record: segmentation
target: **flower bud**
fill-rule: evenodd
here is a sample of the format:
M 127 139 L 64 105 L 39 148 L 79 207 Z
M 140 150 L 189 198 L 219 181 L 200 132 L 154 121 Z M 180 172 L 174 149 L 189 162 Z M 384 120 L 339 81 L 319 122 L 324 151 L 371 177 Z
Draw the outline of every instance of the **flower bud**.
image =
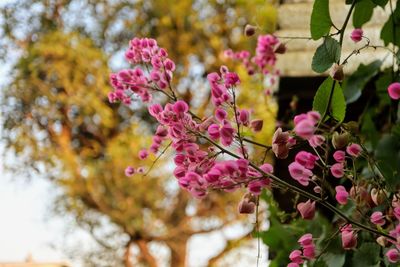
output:
M 374 187 L 371 191 L 371 198 L 374 203 L 374 204 L 378 206 L 382 204 L 385 198 L 385 192 L 383 190 L 379 190 L 375 188 Z
M 250 128 L 255 132 L 260 132 L 262 130 L 263 126 L 263 120 L 257 119 L 256 120 L 252 120 L 250 123 Z
M 387 243 L 388 245 L 387 239 L 383 236 L 381 236 L 377 238 L 376 241 L 380 246 L 385 247 L 386 247 Z
M 335 63 L 331 69 L 330 74 L 330 75 L 334 80 L 339 81 L 343 81 L 344 77 L 343 66 Z
M 311 200 L 306 201 L 308 202 L 302 202 L 297 205 L 297 208 L 300 213 L 302 218 L 306 220 L 310 220 L 314 218 L 315 212 L 315 201 L 311 202 Z
M 245 28 L 244 29 L 244 34 L 248 37 L 252 36 L 254 35 L 257 28 L 255 28 L 257 27 L 249 24 L 246 24 Z
M 284 43 L 280 43 L 275 47 L 274 52 L 277 54 L 284 54 L 286 51 L 286 45 Z
M 343 148 L 348 144 L 349 140 L 349 133 L 345 132 L 346 133 L 339 134 L 339 133 L 335 131 L 333 134 L 332 139 L 332 144 L 335 149 L 339 149 Z

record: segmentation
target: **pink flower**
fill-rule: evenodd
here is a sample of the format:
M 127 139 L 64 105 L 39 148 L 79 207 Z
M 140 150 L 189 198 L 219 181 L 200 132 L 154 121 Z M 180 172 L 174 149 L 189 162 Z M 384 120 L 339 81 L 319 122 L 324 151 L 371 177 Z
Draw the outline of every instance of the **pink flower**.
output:
M 182 100 L 178 100 L 178 101 L 174 103 L 173 107 L 173 111 L 178 114 L 180 114 L 188 112 L 189 108 L 187 103 L 186 102 Z
M 225 74 L 225 85 L 226 87 L 230 87 L 235 85 L 239 85 L 240 84 L 240 80 L 237 74 L 233 72 L 229 72 Z
M 143 149 L 139 151 L 139 155 L 138 155 L 141 160 L 142 158 L 142 160 L 148 157 L 149 154 L 146 149 Z
M 360 145 L 354 143 L 347 146 L 346 151 L 350 156 L 354 157 L 358 157 L 361 153 L 362 149 Z
M 295 127 L 294 130 L 296 134 L 297 135 L 302 138 L 305 139 L 310 139 L 313 135 L 315 131 L 315 123 L 312 121 L 308 119 L 303 119 L 305 120 L 301 120 Z
M 390 84 L 388 88 L 388 93 L 391 99 L 396 100 L 400 99 L 400 84 L 399 82 L 395 82 L 391 84 Z
M 313 135 L 308 141 L 310 145 L 310 146 L 315 148 L 320 146 L 324 143 L 325 139 L 325 137 L 321 135 Z
M 217 108 L 215 112 L 215 116 L 217 119 L 218 120 L 222 122 L 225 118 L 226 119 L 227 116 L 227 112 L 223 109 L 221 108 Z
M 375 211 L 377 212 L 373 212 L 370 218 L 370 220 L 373 224 L 381 226 L 385 224 L 385 218 L 381 211 Z
M 397 208 L 394 208 L 393 212 L 397 220 L 400 220 L 400 207 L 395 207 Z
M 333 156 L 336 161 L 340 163 L 345 161 L 345 152 L 340 150 L 338 150 L 334 152 Z
M 302 202 L 297 205 L 297 208 L 300 213 L 302 218 L 308 220 L 310 220 L 314 218 L 315 212 L 315 201 L 311 202 L 311 200 L 306 201 L 308 202 Z
M 125 169 L 125 175 L 129 177 L 133 175 L 135 173 L 135 169 L 133 167 L 129 166 Z
M 234 137 L 235 130 L 234 129 L 230 123 L 224 120 L 223 125 L 220 131 L 221 138 L 221 142 L 224 146 L 228 146 L 232 144 Z
M 293 250 L 289 255 L 289 259 L 294 263 L 298 264 L 302 264 L 304 262 L 302 258 L 302 252 L 299 250 Z
M 357 236 L 352 229 L 351 225 L 348 226 L 350 227 L 344 227 L 342 230 L 341 236 L 342 242 L 342 246 L 345 250 L 349 250 L 355 248 L 357 245 Z
M 343 177 L 344 173 L 344 164 L 342 163 L 336 163 L 332 165 L 330 169 L 331 172 L 334 177 L 339 178 Z
M 308 259 L 312 259 L 315 258 L 315 245 L 313 244 L 309 244 L 311 245 L 307 245 L 303 247 L 303 253 L 304 257 Z
M 269 179 L 264 179 L 260 180 L 254 180 L 250 182 L 249 181 L 248 188 L 249 192 L 250 192 L 256 196 L 261 194 L 263 188 L 264 188 L 269 185 L 270 181 Z
M 289 140 L 289 133 L 287 132 L 282 132 L 282 128 L 278 128 L 275 132 L 272 139 L 272 150 L 276 156 L 276 157 L 280 159 L 284 159 L 287 158 L 289 151 L 289 146 L 290 146 L 288 142 Z
M 361 29 L 354 29 L 351 34 L 351 36 L 350 36 L 353 41 L 357 43 L 358 42 L 362 40 L 363 32 L 363 30 Z
M 397 263 L 398 262 L 400 258 L 399 251 L 397 249 L 393 248 L 389 250 L 388 250 L 386 254 L 386 258 L 387 257 L 389 262 L 393 263 Z
M 312 171 L 306 168 L 302 165 L 297 162 L 292 162 L 288 167 L 291 177 L 296 180 L 301 184 L 304 186 L 308 186 L 310 178 L 313 175 Z
M 249 122 L 250 114 L 248 110 L 247 110 L 244 109 L 239 111 L 238 122 L 246 126 L 250 123 Z
M 335 188 L 336 192 L 336 196 L 335 197 L 339 204 L 343 205 L 347 204 L 348 197 L 349 195 L 345 188 L 342 186 L 336 186 Z
M 316 161 L 318 160 L 318 157 L 314 155 L 311 153 L 305 151 L 301 151 L 297 153 L 295 157 L 295 161 L 303 166 L 308 169 L 313 169 Z
M 312 244 L 313 240 L 312 234 L 308 233 L 300 237 L 300 239 L 298 241 L 299 244 L 303 247 L 307 246 Z
M 211 124 L 208 128 L 208 133 L 211 138 L 215 140 L 218 140 L 220 137 L 220 126 L 216 124 Z
M 287 267 L 299 267 L 299 264 L 292 262 L 288 264 Z

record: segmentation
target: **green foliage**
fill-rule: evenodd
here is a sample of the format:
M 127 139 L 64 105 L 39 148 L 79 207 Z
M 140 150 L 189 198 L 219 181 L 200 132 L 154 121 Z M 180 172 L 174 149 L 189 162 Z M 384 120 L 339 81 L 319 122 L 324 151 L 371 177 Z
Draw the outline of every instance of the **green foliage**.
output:
M 325 39 L 324 37 L 324 42 L 318 47 L 313 57 L 312 62 L 312 68 L 315 72 L 320 73 L 322 73 L 329 69 L 332 65 L 340 60 L 341 52 L 341 48 L 339 42 L 331 37 L 326 37 Z
M 352 266 L 355 267 L 377 267 L 381 266 L 380 263 L 380 252 L 381 248 L 378 244 L 374 243 L 370 243 L 366 242 L 368 243 L 363 243 L 355 252 L 352 261 Z
M 310 25 L 311 35 L 314 40 L 317 40 L 326 35 L 329 34 L 330 29 L 332 25 L 332 23 L 329 10 L 329 0 L 315 0 L 312 11 Z
M 385 45 L 388 45 L 390 43 L 394 44 L 398 46 L 400 45 L 400 5 L 398 4 L 397 4 L 395 9 L 392 14 L 382 28 L 380 37 L 384 42 Z
M 330 105 L 330 110 L 327 110 L 333 118 L 340 122 L 344 120 L 346 111 L 346 105 L 344 97 L 343 92 L 338 82 L 335 82 L 334 90 L 333 93 Z M 333 85 L 334 82 L 332 78 L 328 77 L 320 86 L 317 91 L 314 98 L 313 105 L 313 110 L 319 111 L 322 116 L 327 109 L 328 103 Z
M 355 102 L 361 95 L 362 91 L 369 80 L 377 74 L 382 64 L 382 60 L 376 60 L 367 65 L 360 64 L 356 71 L 347 78 L 344 82 L 344 94 L 346 98 L 346 102 L 349 103 Z
M 384 8 L 386 4 L 387 4 L 389 0 L 373 0 L 371 1 L 377 5 L 382 6 L 380 7 Z
M 397 189 L 400 184 L 400 137 L 393 134 L 387 134 L 382 137 L 377 146 L 375 152 L 376 164 L 379 170 L 384 177 L 389 190 L 394 191 Z
M 353 16 L 353 26 L 356 28 L 360 28 L 367 22 L 371 19 L 373 13 L 373 9 L 374 9 L 376 5 L 375 4 L 372 0 L 360 0 L 362 1 L 358 1 L 355 5 Z

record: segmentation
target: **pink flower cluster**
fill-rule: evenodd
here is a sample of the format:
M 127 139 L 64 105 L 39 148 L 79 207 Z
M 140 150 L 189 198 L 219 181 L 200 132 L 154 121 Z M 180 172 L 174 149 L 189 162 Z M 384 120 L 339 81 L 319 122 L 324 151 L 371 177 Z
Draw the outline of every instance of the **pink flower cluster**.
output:
M 305 151 L 301 151 L 295 156 L 295 161 L 288 165 L 289 172 L 292 178 L 299 182 L 300 184 L 304 186 L 308 186 L 312 175 L 314 174 L 311 170 L 315 167 L 315 163 L 318 159 L 319 158 L 311 153 Z
M 250 52 L 245 50 L 238 52 L 234 52 L 230 49 L 225 51 L 225 56 L 232 59 L 236 60 L 240 60 L 246 68 L 249 75 L 253 75 L 257 67 L 261 73 L 266 74 L 271 72 L 276 63 L 276 54 L 284 53 L 286 49 L 284 44 L 280 43 L 278 39 L 272 35 L 268 34 L 258 36 L 255 56 L 251 57 Z
M 143 102 L 149 102 L 151 99 L 151 94 L 150 90 L 165 90 L 169 85 L 172 79 L 172 75 L 175 68 L 175 63 L 169 58 L 165 49 L 158 47 L 157 43 L 154 39 L 142 38 L 143 39 L 135 38 L 130 41 L 129 47 L 125 54 L 125 58 L 132 64 L 144 64 L 153 68 L 150 73 L 145 74 L 143 70 L 139 67 L 132 69 L 126 69 L 110 75 L 110 81 L 114 91 L 109 93 L 108 98 L 111 103 L 121 101 L 128 106 L 131 102 L 134 94 L 139 96 Z
M 289 256 L 290 261 L 292 262 L 287 265 L 287 267 L 299 267 L 300 264 L 304 263 L 305 258 L 306 259 L 310 260 L 315 258 L 315 243 L 314 245 L 312 234 L 307 234 L 303 235 L 298 241 L 301 247 L 301 250 L 297 249 L 292 251 Z

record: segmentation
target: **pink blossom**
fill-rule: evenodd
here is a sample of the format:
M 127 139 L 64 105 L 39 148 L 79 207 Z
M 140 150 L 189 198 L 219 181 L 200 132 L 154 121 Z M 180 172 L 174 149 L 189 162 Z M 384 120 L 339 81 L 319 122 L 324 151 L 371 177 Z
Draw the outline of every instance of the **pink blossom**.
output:
M 345 161 L 345 152 L 341 150 L 338 150 L 334 152 L 333 156 L 336 161 L 340 163 Z
M 142 160 L 148 157 L 149 154 L 146 149 L 143 149 L 139 151 L 139 155 L 138 155 L 141 160 L 142 158 Z
M 227 121 L 225 121 L 224 120 L 223 125 L 220 131 L 221 138 L 221 142 L 224 146 L 228 146 L 232 144 L 234 137 L 234 135 L 235 131 L 231 124 Z
M 297 208 L 300 213 L 302 218 L 308 220 L 310 220 L 314 218 L 315 212 L 315 201 L 311 202 L 311 200 L 306 201 L 308 202 L 302 202 L 297 205 Z
M 310 259 L 314 259 L 315 257 L 315 245 L 313 244 L 309 244 L 311 245 L 307 245 L 303 247 L 303 254 L 305 258 Z
M 244 109 L 239 111 L 238 122 L 243 125 L 247 126 L 249 123 L 250 114 L 248 110 L 247 110 Z
M 361 154 L 362 150 L 361 146 L 357 144 L 353 143 L 349 145 L 348 145 L 346 149 L 346 151 L 349 155 L 353 157 L 357 157 Z
M 237 74 L 233 72 L 229 72 L 225 74 L 225 85 L 226 87 L 230 87 L 241 84 L 240 83 L 240 80 Z
M 389 250 L 388 250 L 386 254 L 385 254 L 388 259 L 389 262 L 393 263 L 397 263 L 399 261 L 400 257 L 399 251 L 397 249 L 393 248 Z
M 375 212 L 373 212 L 370 218 L 370 220 L 373 224 L 382 226 L 383 225 L 385 224 L 385 216 L 381 213 L 383 212 L 377 211 Z
M 347 204 L 348 197 L 349 195 L 345 188 L 342 186 L 336 186 L 335 188 L 336 192 L 336 196 L 335 197 L 339 204 L 343 205 Z
M 125 171 L 125 175 L 129 177 L 133 175 L 135 173 L 135 169 L 133 167 L 129 166 L 127 167 L 126 167 Z
M 343 177 L 344 173 L 344 164 L 342 163 L 337 163 L 333 164 L 330 168 L 331 173 L 335 178 L 339 178 Z
M 215 140 L 218 140 L 220 137 L 220 126 L 216 124 L 211 124 L 208 128 L 208 133 L 211 138 Z
M 356 43 L 362 40 L 363 32 L 363 30 L 358 28 L 352 31 L 351 36 L 350 36 L 352 40 Z
M 287 267 L 299 267 L 299 264 L 292 262 L 288 264 Z
M 267 163 L 264 164 L 258 167 L 260 168 L 260 169 L 266 173 L 273 173 L 273 166 L 271 164 Z
M 299 264 L 301 264 L 305 261 L 302 258 L 302 252 L 299 250 L 293 250 L 289 255 L 289 259 L 294 263 Z
M 269 179 L 264 179 L 260 180 L 254 180 L 249 182 L 248 187 L 249 192 L 250 192 L 255 195 L 260 195 L 261 193 L 263 188 L 267 187 L 269 185 L 270 181 Z
M 282 128 L 278 128 L 275 132 L 272 139 L 272 150 L 276 156 L 276 157 L 280 159 L 284 159 L 287 158 L 289 151 L 289 146 L 290 146 L 288 142 L 289 140 L 289 133 L 287 132 L 282 132 Z
M 342 246 L 345 250 L 349 250 L 355 248 L 357 245 L 357 236 L 352 229 L 351 225 L 347 225 L 349 226 L 342 228 L 341 238 L 342 240 Z
M 301 184 L 304 186 L 308 186 L 310 178 L 313 175 L 312 171 L 306 168 L 302 165 L 297 162 L 292 162 L 288 167 L 291 177 L 296 180 Z
M 315 165 L 315 163 L 318 159 L 319 158 L 311 153 L 305 151 L 301 151 L 296 154 L 295 159 L 296 162 L 302 165 L 306 168 L 309 169 L 313 169 Z
M 312 121 L 308 119 L 303 119 L 305 120 L 302 120 L 298 123 L 297 124 L 294 129 L 295 133 L 300 137 L 304 139 L 310 139 L 313 135 L 315 131 L 315 123 Z
M 300 237 L 300 239 L 298 241 L 299 244 L 303 247 L 310 245 L 313 243 L 312 234 L 308 233 Z
M 227 116 L 227 112 L 223 109 L 221 108 L 217 108 L 215 112 L 215 116 L 217 119 L 218 120 L 222 122 L 225 118 L 226 119 Z
M 388 93 L 391 99 L 396 100 L 400 99 L 400 83 L 398 82 L 394 82 L 388 86 Z
M 400 207 L 395 207 L 397 208 L 394 208 L 393 212 L 397 220 L 400 220 Z
M 324 143 L 325 139 L 325 137 L 321 135 L 314 135 L 309 139 L 308 140 L 308 141 L 310 145 L 310 146 L 315 148 L 320 146 Z

